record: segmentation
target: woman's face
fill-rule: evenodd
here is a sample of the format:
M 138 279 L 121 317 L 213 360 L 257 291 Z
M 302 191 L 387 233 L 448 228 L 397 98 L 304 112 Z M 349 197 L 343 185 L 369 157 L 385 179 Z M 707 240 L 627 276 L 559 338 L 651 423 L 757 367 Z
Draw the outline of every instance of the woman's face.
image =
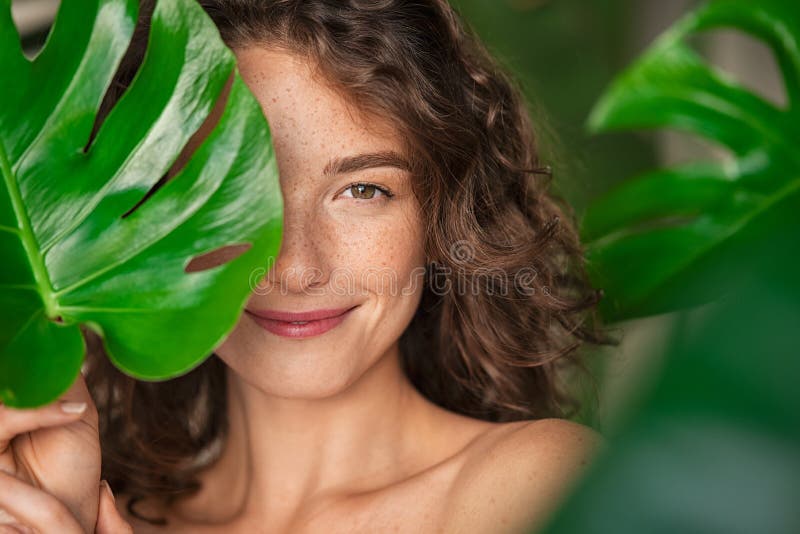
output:
M 313 73 L 310 63 L 288 52 L 253 47 L 236 50 L 241 76 L 259 101 L 270 124 L 284 202 L 284 227 L 280 251 L 270 270 L 252 294 L 237 325 L 216 353 L 243 379 L 266 393 L 289 397 L 317 398 L 331 395 L 349 386 L 391 349 L 410 322 L 421 298 L 424 261 L 422 219 L 411 185 L 411 175 L 402 162 L 406 160 L 402 140 L 387 121 L 373 117 L 364 119 L 338 94 Z M 252 312 L 266 311 L 294 312 L 352 308 L 338 325 L 322 333 L 307 335 L 314 325 L 298 326 L 259 320 Z

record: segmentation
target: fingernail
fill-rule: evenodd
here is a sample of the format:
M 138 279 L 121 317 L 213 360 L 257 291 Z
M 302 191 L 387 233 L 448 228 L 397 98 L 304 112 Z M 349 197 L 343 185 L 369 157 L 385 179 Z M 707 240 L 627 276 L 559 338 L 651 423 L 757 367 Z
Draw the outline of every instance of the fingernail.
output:
M 63 412 L 73 414 L 83 413 L 87 406 L 87 402 L 81 402 L 63 401 L 60 403 L 60 407 Z
M 115 502 L 115 498 L 110 486 L 106 480 L 102 480 L 101 482 L 101 486 L 105 488 L 107 490 L 111 497 L 113 502 Z

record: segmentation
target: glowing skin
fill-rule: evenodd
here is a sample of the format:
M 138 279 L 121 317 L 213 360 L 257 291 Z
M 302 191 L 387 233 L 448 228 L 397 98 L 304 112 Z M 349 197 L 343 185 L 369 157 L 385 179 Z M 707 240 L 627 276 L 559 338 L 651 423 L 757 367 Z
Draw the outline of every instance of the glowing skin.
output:
M 315 78 L 307 63 L 291 56 L 252 49 L 237 52 L 242 77 L 262 104 L 272 132 L 284 201 L 284 231 L 281 249 L 268 281 L 259 285 L 246 308 L 297 311 L 358 306 L 337 328 L 316 337 L 292 341 L 264 331 L 246 314 L 216 353 L 252 387 L 271 397 L 318 399 L 339 393 L 357 381 L 367 369 L 396 350 L 396 342 L 410 321 L 421 298 L 422 284 L 412 282 L 424 266 L 422 221 L 407 171 L 386 165 L 332 176 L 325 173 L 336 160 L 366 154 L 393 152 L 402 156 L 402 143 L 386 124 L 370 117 L 370 132 L 338 94 L 324 86 L 323 80 Z M 355 182 L 371 182 L 391 191 L 392 198 L 370 188 L 360 195 L 358 189 L 348 187 Z M 408 296 L 392 290 L 385 275 L 396 276 L 399 286 L 410 288 Z

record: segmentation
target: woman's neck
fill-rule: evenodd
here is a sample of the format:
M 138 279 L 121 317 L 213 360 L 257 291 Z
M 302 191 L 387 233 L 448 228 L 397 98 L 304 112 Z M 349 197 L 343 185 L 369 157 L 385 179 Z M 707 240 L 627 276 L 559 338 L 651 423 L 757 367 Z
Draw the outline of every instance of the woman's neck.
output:
M 179 517 L 216 523 L 234 521 L 244 518 L 287 516 L 320 499 L 376 489 L 407 477 L 442 459 L 454 445 L 442 434 L 440 426 L 444 417 L 453 415 L 425 399 L 408 380 L 401 368 L 399 350 L 397 344 L 356 381 L 338 394 L 319 399 L 295 399 L 272 396 L 257 389 L 227 368 L 229 430 L 221 456 L 217 462 L 201 475 L 203 486 L 198 494 L 176 505 Z

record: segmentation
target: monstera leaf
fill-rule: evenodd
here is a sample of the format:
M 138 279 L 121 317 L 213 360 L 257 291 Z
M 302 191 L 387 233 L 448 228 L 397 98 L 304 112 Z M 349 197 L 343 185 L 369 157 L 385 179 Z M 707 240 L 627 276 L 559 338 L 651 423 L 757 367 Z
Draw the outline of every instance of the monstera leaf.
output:
M 132 83 L 88 143 L 101 101 L 129 44 L 138 15 L 138 0 L 63 1 L 43 51 L 30 61 L 23 56 L 10 13 L 10 0 L 0 0 L 0 170 L 3 180 L 0 195 L 0 400 L 9 406 L 28 407 L 52 401 L 75 380 L 85 354 L 80 324 L 98 332 L 114 364 L 134 377 L 156 380 L 176 376 L 199 364 L 232 329 L 249 294 L 251 273 L 277 252 L 281 234 L 282 204 L 268 127 L 260 107 L 236 71 L 235 59 L 202 9 L 192 0 L 160 1 L 154 11 L 146 56 Z M 176 175 L 158 187 L 189 139 L 207 118 L 229 81 L 230 88 L 220 120 Z M 247 251 L 227 263 L 191 273 L 185 270 L 193 258 L 229 245 L 240 245 Z
M 677 312 L 677 327 L 668 341 L 663 366 L 649 389 L 628 409 L 624 424 L 609 434 L 604 447 L 570 497 L 542 534 L 664 534 L 677 533 L 718 534 L 795 534 L 800 532 L 800 515 L 797 508 L 800 485 L 800 367 L 794 334 L 800 321 L 800 280 L 796 274 L 800 256 L 800 243 L 794 231 L 800 220 L 799 212 L 784 226 L 753 247 L 752 254 L 704 279 L 707 284 L 724 290 L 725 295 L 701 309 Z
M 717 297 L 701 308 L 680 310 L 674 317 L 677 325 L 645 384 L 617 419 L 593 465 L 541 532 L 549 534 L 744 533 L 794 534 L 800 531 L 797 497 L 800 493 L 800 367 L 794 334 L 800 321 L 800 243 L 795 232 L 800 225 L 800 176 L 797 151 L 791 147 L 797 142 L 800 11 L 796 0 L 749 2 L 716 0 L 680 21 L 627 73 L 597 109 L 592 121 L 597 126 L 668 125 L 700 133 L 727 146 L 738 158 L 732 169 L 705 163 L 654 173 L 622 186 L 596 205 L 586 218 L 585 234 L 593 237 L 594 262 L 616 302 L 605 311 L 617 318 L 656 312 Z M 691 32 L 727 23 L 764 38 L 774 48 L 786 80 L 790 105 L 781 111 L 707 68 L 681 41 Z M 702 297 L 686 289 L 704 289 Z
M 660 313 L 707 302 L 718 296 L 709 285 L 701 282 L 704 273 L 731 262 L 747 252 L 785 217 L 800 208 L 800 11 L 796 0 L 763 0 L 756 2 L 719 0 L 708 3 L 680 21 L 664 34 L 607 92 L 592 112 L 588 125 L 595 131 L 635 128 L 666 127 L 695 134 L 729 150 L 733 162 L 697 162 L 671 169 L 656 171 L 625 182 L 593 203 L 582 220 L 582 236 L 587 245 L 590 273 L 595 284 L 604 288 L 607 296 L 600 309 L 608 319 L 617 320 Z M 723 26 L 737 28 L 762 40 L 773 50 L 784 79 L 789 104 L 784 110 L 752 93 L 718 69 L 707 64 L 686 42 L 691 34 Z

